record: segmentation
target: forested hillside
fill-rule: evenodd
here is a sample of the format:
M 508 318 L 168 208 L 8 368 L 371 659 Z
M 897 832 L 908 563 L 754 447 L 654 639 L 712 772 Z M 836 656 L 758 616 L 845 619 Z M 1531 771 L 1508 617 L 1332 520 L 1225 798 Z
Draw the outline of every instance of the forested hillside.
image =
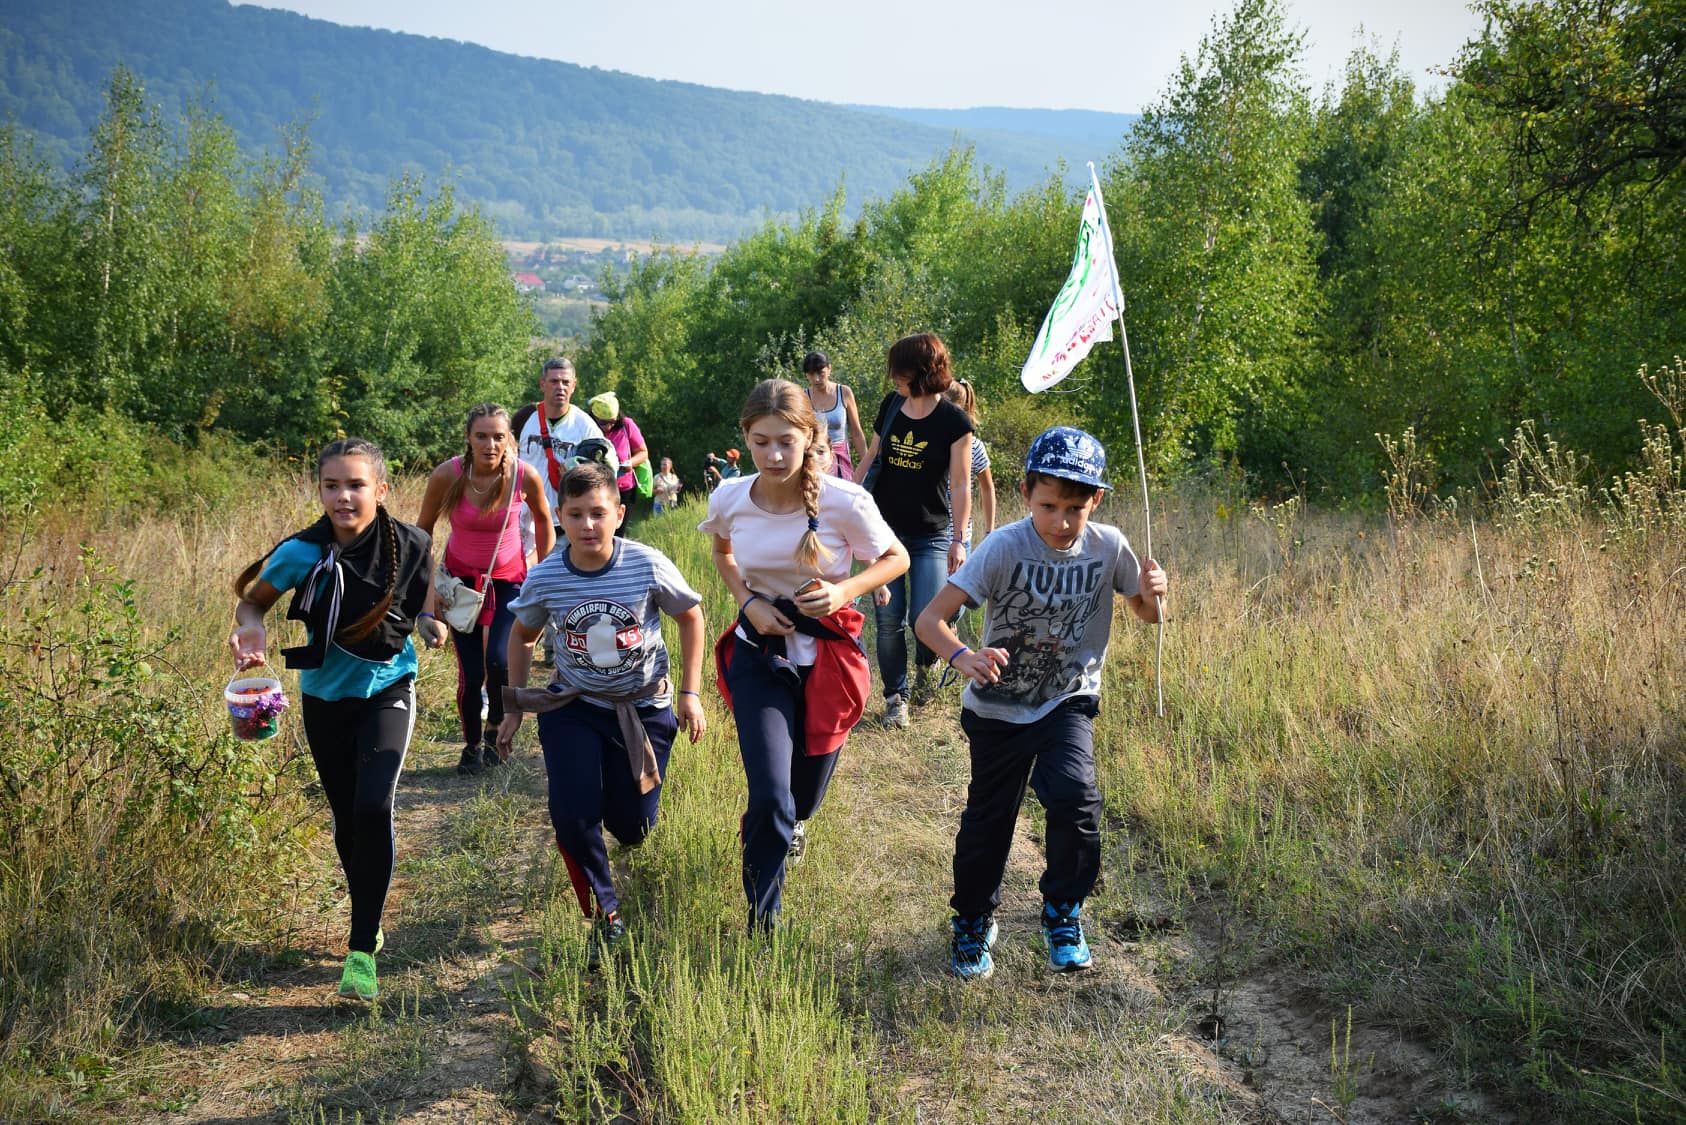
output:
M 333 215 L 348 207 L 365 216 L 381 208 L 390 179 L 406 174 L 447 175 L 507 236 L 542 237 L 573 234 L 720 240 L 741 233 L 763 219 L 819 205 L 845 180 L 852 202 L 883 194 L 952 144 L 957 131 L 977 144 L 980 161 L 1005 172 L 1015 188 L 1032 184 L 1063 157 L 1078 165 L 1118 145 L 1122 129 L 1101 146 L 994 125 L 975 135 L 967 123 L 921 124 L 828 104 L 661 81 L 491 51 L 471 44 L 333 24 L 287 12 L 210 0 L 12 0 L 0 25 L 0 110 L 39 137 L 42 153 L 62 164 L 72 158 L 101 110 L 107 77 L 119 63 L 138 76 L 169 118 L 201 99 L 229 125 L 244 151 L 277 151 L 283 129 L 307 121 L 314 153 L 311 168 Z

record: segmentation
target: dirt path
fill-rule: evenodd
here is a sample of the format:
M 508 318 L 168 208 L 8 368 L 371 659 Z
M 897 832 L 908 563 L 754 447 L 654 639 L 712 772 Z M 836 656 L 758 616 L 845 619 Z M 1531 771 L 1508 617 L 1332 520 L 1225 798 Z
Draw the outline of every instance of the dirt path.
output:
M 1475 1095 L 1455 1088 L 1439 1060 L 1421 1046 L 1355 1019 L 1348 1046 L 1344 1011 L 1319 1000 L 1308 981 L 1279 966 L 1247 966 L 1217 898 L 1177 912 L 1117 861 L 1128 851 L 1109 839 L 1107 883 L 1086 911 L 1096 967 L 1067 977 L 1048 972 L 1037 934 L 1040 811 L 1022 817 L 1007 876 L 995 977 L 968 987 L 947 976 L 947 918 L 953 833 L 964 801 L 967 765 L 953 695 L 918 713 L 909 733 L 861 727 L 846 753 L 825 808 L 810 826 L 811 850 L 787 888 L 787 911 L 827 915 L 846 1007 L 865 1016 L 881 1103 L 920 1122 L 977 1121 L 1377 1122 L 1505 1120 Z M 546 1076 L 527 1061 L 516 1026 L 517 992 L 537 962 L 538 900 L 549 858 L 541 772 L 535 755 L 483 784 L 455 777 L 456 745 L 417 739 L 399 793 L 400 859 L 381 963 L 383 998 L 374 1008 L 334 1000 L 347 902 L 302 907 L 295 954 L 265 963 L 213 996 L 199 1028 L 157 1052 L 158 1096 L 133 1119 L 182 1125 L 373 1121 L 395 1123 L 549 1121 Z M 1223 1033 L 1215 1044 L 1202 1030 L 1214 975 L 1221 973 Z M 317 883 L 337 887 L 337 871 L 324 855 Z
M 397 811 L 400 828 L 398 872 L 385 925 L 388 945 L 380 958 L 382 999 L 373 1006 L 338 1000 L 335 996 L 350 905 L 344 898 L 314 918 L 296 940 L 300 951 L 231 983 L 212 1000 L 215 1025 L 167 1049 L 158 1069 L 169 1076 L 168 1108 L 139 1118 L 174 1125 L 247 1125 L 364 1120 L 402 1123 L 527 1121 L 533 1100 L 519 1087 L 522 1068 L 511 1041 L 510 992 L 529 964 L 530 928 L 520 905 L 524 882 L 535 849 L 543 846 L 541 780 L 535 761 L 490 780 L 482 798 L 521 807 L 522 839 L 511 840 L 505 854 L 454 873 L 438 863 L 451 844 L 452 814 L 481 787 L 454 775 L 458 746 L 417 739 L 399 789 Z M 453 879 L 494 874 L 472 898 L 445 893 Z M 325 885 L 337 885 L 338 870 L 325 855 L 320 874 Z M 452 919 L 450 907 L 471 909 Z
M 811 834 L 823 848 L 848 831 L 846 883 L 898 905 L 877 923 L 877 962 L 884 967 L 880 986 L 863 996 L 908 1099 L 919 1104 L 921 1121 L 1083 1120 L 1372 1123 L 1509 1120 L 1478 1094 L 1459 1087 L 1444 1062 L 1419 1043 L 1354 1018 L 1348 1037 L 1346 1010 L 1319 999 L 1308 978 L 1280 967 L 1244 965 L 1221 899 L 1208 899 L 1180 916 L 1140 877 L 1120 868 L 1121 840 L 1109 835 L 1104 883 L 1086 912 L 1095 968 L 1065 977 L 1048 972 L 1039 938 L 1040 813 L 1031 798 L 1012 850 L 1004 890 L 995 976 L 967 987 L 946 979 L 946 920 L 953 836 L 965 798 L 968 758 L 952 692 L 948 702 L 916 713 L 911 737 L 861 728 L 835 791 L 848 815 L 823 814 Z M 1224 976 L 1218 1010 L 1224 1022 L 1214 1043 L 1210 984 L 1220 965 Z

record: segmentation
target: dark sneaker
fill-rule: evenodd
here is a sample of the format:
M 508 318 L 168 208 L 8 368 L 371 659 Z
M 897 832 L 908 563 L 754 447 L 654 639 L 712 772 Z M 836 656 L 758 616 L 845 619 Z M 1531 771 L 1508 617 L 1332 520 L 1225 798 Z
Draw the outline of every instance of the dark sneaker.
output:
M 483 769 L 492 769 L 503 765 L 504 761 L 497 749 L 494 741 L 488 739 L 483 741 L 481 752 L 481 763 Z
M 338 990 L 338 995 L 368 1001 L 376 999 L 378 995 L 375 961 L 373 955 L 353 950 L 347 956 Z
M 805 821 L 799 821 L 795 823 L 787 855 L 787 862 L 792 863 L 799 862 L 805 854 L 806 840 Z
M 951 918 L 951 971 L 964 982 L 988 978 L 995 971 L 990 949 L 998 935 L 998 927 L 992 916 L 986 914 L 969 918 L 955 917 Z
M 609 956 L 624 942 L 627 930 L 617 914 L 597 918 L 593 925 L 593 931 L 588 944 L 587 963 L 588 969 L 595 970 L 599 967 L 604 957 Z
M 481 749 L 478 745 L 472 745 L 465 746 L 456 769 L 458 776 L 474 776 L 479 774 L 483 768 Z
M 1070 972 L 1088 968 L 1091 964 L 1091 953 L 1084 938 L 1080 916 L 1082 902 L 1053 903 L 1045 901 L 1041 915 L 1041 925 L 1051 967 L 1055 972 Z
M 907 703 L 903 696 L 896 694 L 887 697 L 885 702 L 884 725 L 889 728 L 900 729 L 906 729 L 909 723 Z

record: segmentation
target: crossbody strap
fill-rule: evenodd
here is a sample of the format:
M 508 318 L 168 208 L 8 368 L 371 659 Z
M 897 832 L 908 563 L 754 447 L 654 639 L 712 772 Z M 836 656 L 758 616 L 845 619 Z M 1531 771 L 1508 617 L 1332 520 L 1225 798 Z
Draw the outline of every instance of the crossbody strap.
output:
M 890 431 L 901 406 L 906 400 L 898 393 L 893 392 L 891 397 L 892 401 L 887 411 L 885 420 L 879 435 L 880 440 L 877 455 L 880 461 L 886 454 Z

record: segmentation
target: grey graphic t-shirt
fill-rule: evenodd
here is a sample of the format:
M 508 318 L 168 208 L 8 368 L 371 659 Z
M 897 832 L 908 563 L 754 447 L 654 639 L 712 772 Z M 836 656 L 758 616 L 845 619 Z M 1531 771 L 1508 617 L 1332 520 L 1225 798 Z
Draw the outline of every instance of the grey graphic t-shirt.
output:
M 665 555 L 643 544 L 617 538 L 610 563 L 597 571 L 580 571 L 572 565 L 565 542 L 530 571 L 510 609 L 527 628 L 540 629 L 547 619 L 554 621 L 556 632 L 554 659 L 558 677 L 568 685 L 593 693 L 620 694 L 636 692 L 668 675 L 669 661 L 660 630 L 660 614 L 677 615 L 700 603 L 700 597 Z M 669 707 L 672 698 L 664 693 L 639 705 Z M 613 706 L 606 701 L 588 700 L 603 707 Z
M 1123 533 L 1115 527 L 1090 522 L 1073 548 L 1061 552 L 1046 545 L 1027 517 L 988 535 L 949 581 L 964 592 L 972 604 L 986 604 L 983 645 L 1008 651 L 1010 659 L 998 682 L 983 688 L 968 682 L 962 704 L 978 716 L 1017 723 L 1032 723 L 1068 697 L 1099 694 L 1115 593 L 1130 596 L 1139 591 L 1139 563 Z

